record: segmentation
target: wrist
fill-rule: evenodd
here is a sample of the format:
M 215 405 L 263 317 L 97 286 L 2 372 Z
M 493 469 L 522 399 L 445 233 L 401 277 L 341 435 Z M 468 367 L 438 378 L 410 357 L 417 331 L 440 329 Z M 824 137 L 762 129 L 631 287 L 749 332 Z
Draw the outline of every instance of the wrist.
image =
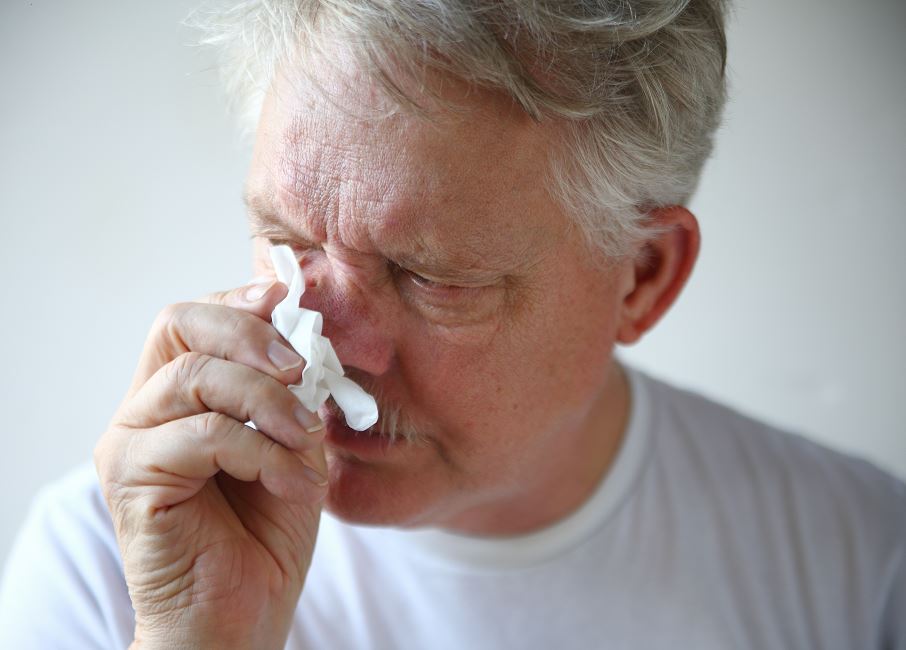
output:
M 195 624 L 190 626 L 184 625 L 163 625 L 143 626 L 137 623 L 133 640 L 128 650 L 209 650 L 213 648 L 220 650 L 247 650 L 251 648 L 258 650 L 279 650 L 285 647 L 286 638 L 290 630 L 287 623 L 285 632 L 280 639 L 274 627 L 248 626 L 229 626 L 221 620 L 211 626 Z

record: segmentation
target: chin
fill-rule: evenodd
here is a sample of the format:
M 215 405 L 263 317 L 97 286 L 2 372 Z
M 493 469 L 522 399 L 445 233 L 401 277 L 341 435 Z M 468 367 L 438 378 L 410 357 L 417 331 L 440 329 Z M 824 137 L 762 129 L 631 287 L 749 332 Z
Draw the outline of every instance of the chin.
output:
M 414 527 L 430 524 L 440 502 L 444 500 L 440 489 L 422 472 L 414 471 L 410 468 L 366 462 L 352 456 L 328 450 L 329 488 L 324 507 L 331 514 L 339 519 L 349 523 L 381 526 Z

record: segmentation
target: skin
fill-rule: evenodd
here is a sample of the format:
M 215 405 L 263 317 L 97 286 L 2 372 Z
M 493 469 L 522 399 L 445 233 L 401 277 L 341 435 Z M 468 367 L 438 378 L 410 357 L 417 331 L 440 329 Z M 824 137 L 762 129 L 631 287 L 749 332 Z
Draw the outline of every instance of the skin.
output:
M 269 313 L 287 290 L 277 282 L 260 286 L 256 300 L 242 287 L 164 309 L 148 337 L 132 387 L 95 451 L 96 462 L 113 519 L 136 612 L 136 647 L 282 647 L 307 572 L 322 504 L 344 520 L 403 526 L 431 526 L 482 536 L 516 535 L 544 527 L 576 510 L 600 482 L 619 447 L 630 404 L 626 379 L 612 357 L 614 344 L 635 342 L 672 304 L 691 271 L 699 247 L 698 223 L 683 207 L 662 208 L 652 215 L 670 230 L 648 241 L 622 260 L 603 260 L 588 251 L 568 217 L 545 191 L 546 156 L 556 137 L 555 125 L 534 123 L 507 99 L 489 92 L 466 89 L 447 79 L 442 94 L 465 109 L 452 112 L 425 100 L 429 120 L 404 111 L 379 119 L 361 117 L 387 108 L 380 92 L 349 68 L 324 66 L 319 93 L 301 78 L 278 76 L 265 102 L 246 190 L 253 214 L 255 273 L 272 277 L 266 250 L 271 242 L 292 244 L 308 281 L 301 305 L 323 312 L 326 334 L 351 377 L 399 408 L 423 433 L 422 444 L 393 443 L 381 455 L 360 455 L 328 442 L 316 415 L 302 412 L 286 386 L 299 381 L 302 365 L 274 364 L 267 352 L 283 340 L 269 323 Z M 259 432 L 241 425 L 252 418 Z

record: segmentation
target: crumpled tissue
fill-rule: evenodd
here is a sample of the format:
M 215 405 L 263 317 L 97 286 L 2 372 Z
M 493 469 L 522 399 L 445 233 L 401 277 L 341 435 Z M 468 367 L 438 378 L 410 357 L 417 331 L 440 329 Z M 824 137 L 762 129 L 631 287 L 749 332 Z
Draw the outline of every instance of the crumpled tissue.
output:
M 288 295 L 273 310 L 271 318 L 274 327 L 305 360 L 301 384 L 288 386 L 305 408 L 314 412 L 332 395 L 335 401 L 344 414 L 347 425 L 358 431 L 363 431 L 374 425 L 378 419 L 378 409 L 375 399 L 357 384 L 344 376 L 344 371 L 329 340 L 322 335 L 323 315 L 319 312 L 299 307 L 300 299 L 305 290 L 304 275 L 291 248 L 285 244 L 270 247 L 270 255 L 278 280 L 289 287 Z

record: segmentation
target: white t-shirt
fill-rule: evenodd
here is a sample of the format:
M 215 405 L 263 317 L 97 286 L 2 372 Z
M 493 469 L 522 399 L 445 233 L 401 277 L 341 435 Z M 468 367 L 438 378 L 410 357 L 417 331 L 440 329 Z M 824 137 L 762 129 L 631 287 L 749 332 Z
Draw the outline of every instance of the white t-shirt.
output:
M 431 530 L 417 532 L 347 525 L 325 514 L 305 587 L 286 648 L 349 649 L 617 648 L 906 649 L 906 485 L 870 465 L 770 428 L 709 401 L 629 369 L 632 405 L 627 434 L 614 465 L 591 498 L 577 511 L 551 527 L 529 535 L 504 540 L 472 538 Z M 133 615 L 112 528 L 92 467 L 86 466 L 40 493 L 11 554 L 0 589 L 0 648 L 126 648 L 132 639 Z

